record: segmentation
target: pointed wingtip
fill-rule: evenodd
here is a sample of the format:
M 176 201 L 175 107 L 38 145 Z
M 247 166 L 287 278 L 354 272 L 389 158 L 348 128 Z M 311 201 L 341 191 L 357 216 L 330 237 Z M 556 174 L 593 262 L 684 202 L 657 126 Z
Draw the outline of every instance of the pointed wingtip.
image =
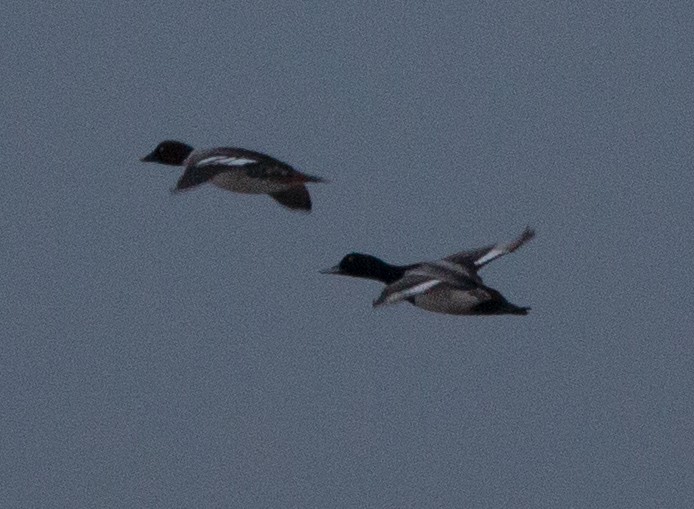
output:
M 289 207 L 285 207 L 288 209 L 293 212 L 307 215 L 312 213 L 312 208 L 301 208 Z
M 535 230 L 529 226 L 526 226 L 522 233 L 513 241 L 508 245 L 508 251 L 513 252 L 534 238 L 536 234 Z
M 295 170 L 295 176 L 303 183 L 330 183 L 330 180 L 316 175 L 310 174 Z
M 528 225 L 526 227 L 521 235 L 521 237 L 525 239 L 526 241 L 530 240 L 536 236 L 536 232 L 534 228 L 533 228 Z
M 282 205 L 294 211 L 309 213 L 312 208 L 312 204 L 309 192 L 303 184 L 298 186 L 293 186 L 283 191 L 268 193 L 270 197 Z
M 392 304 L 393 300 L 391 299 L 391 295 L 387 294 L 385 290 L 384 291 L 379 297 L 378 297 L 372 301 L 372 306 L 374 309 L 377 308 L 382 307 L 389 304 Z

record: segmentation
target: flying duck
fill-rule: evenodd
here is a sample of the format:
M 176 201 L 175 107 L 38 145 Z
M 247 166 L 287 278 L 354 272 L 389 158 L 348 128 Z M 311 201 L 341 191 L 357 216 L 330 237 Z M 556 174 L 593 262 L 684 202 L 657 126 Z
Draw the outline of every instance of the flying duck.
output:
M 140 160 L 144 162 L 155 162 L 168 165 L 184 166 L 185 170 L 173 191 L 182 191 L 195 187 L 206 182 L 210 182 L 218 187 L 234 192 L 252 194 L 267 194 L 282 205 L 294 210 L 311 211 L 311 199 L 305 183 L 326 182 L 321 178 L 301 173 L 287 164 L 262 153 L 244 149 L 226 147 L 196 150 L 184 143 L 167 139 L 159 144 L 152 152 Z
M 458 315 L 498 315 L 503 314 L 526 315 L 530 308 L 517 306 L 511 303 L 496 290 L 484 284 L 477 271 L 499 257 L 513 252 L 533 238 L 536 233 L 530 228 L 526 228 L 516 239 L 506 244 L 496 244 L 477 249 L 462 251 L 437 261 L 416 263 L 409 265 L 393 265 L 371 255 L 359 253 L 352 253 L 345 256 L 338 265 L 320 272 L 377 280 L 387 285 L 378 298 L 373 301 L 373 307 L 396 303 L 405 300 L 423 309 L 434 312 Z

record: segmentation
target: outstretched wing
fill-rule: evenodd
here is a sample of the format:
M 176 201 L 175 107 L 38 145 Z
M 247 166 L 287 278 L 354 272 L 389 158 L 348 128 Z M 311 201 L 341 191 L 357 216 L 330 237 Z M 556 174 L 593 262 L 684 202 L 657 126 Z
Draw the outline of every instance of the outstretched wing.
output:
M 416 296 L 425 293 L 435 287 L 443 283 L 439 280 L 421 276 L 406 276 L 390 285 L 386 286 L 378 298 L 373 301 L 373 307 L 389 304 L 393 304 Z
M 178 181 L 174 191 L 182 191 L 202 184 L 210 180 L 220 172 L 216 167 L 206 167 L 200 168 L 193 166 L 186 168 L 183 174 Z
M 445 285 L 464 290 L 470 290 L 480 287 L 474 275 L 468 274 L 465 270 L 443 261 L 429 263 L 424 263 L 411 270 L 407 271 L 402 278 L 387 286 L 373 303 L 374 307 L 394 303 L 413 298 L 431 291 L 436 288 Z
M 535 235 L 535 231 L 529 227 L 525 227 L 527 228 L 515 239 L 511 242 L 506 244 L 496 244 L 472 250 L 464 251 L 446 257 L 445 260 L 477 270 L 494 260 L 502 256 L 513 252 L 532 239 Z
M 183 174 L 179 180 L 174 191 L 182 191 L 199 185 L 209 181 L 222 172 L 234 169 L 246 169 L 258 165 L 263 158 L 262 154 L 257 154 L 250 151 L 227 149 L 227 153 L 222 154 L 218 152 L 224 149 L 213 149 L 211 150 L 201 151 L 192 158 L 188 160 Z
M 325 182 L 323 179 L 302 173 L 283 162 L 265 154 L 241 148 L 217 148 L 200 154 L 196 159 L 189 162 L 189 166 L 215 173 L 233 170 L 243 170 L 248 177 L 288 184 L 295 184 L 309 182 Z
M 311 211 L 311 199 L 308 191 L 304 185 L 300 185 L 298 186 L 293 186 L 283 191 L 269 193 L 272 198 L 284 206 L 294 210 Z
M 210 173 L 214 176 L 218 173 L 237 170 L 242 170 L 247 177 L 260 179 L 270 181 L 274 180 L 279 181 L 289 181 L 296 177 L 298 172 L 286 164 L 264 155 L 250 151 L 239 149 L 235 149 L 231 152 L 232 149 L 228 149 L 230 153 L 221 155 L 213 155 L 200 159 L 193 164 L 190 168 L 205 173 Z

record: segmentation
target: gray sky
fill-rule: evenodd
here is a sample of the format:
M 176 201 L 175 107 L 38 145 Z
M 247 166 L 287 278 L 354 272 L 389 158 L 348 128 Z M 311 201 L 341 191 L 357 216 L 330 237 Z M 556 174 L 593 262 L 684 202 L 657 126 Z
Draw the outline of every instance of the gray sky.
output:
M 174 4 L 59 2 L 13 2 L 0 19 L 4 183 L 0 205 L 3 254 L 0 356 L 0 507 L 694 507 L 694 307 L 692 287 L 694 7 L 688 2 L 441 2 L 434 6 L 359 3 L 330 7 L 323 2 Z M 539 232 L 532 244 L 484 269 L 484 280 L 516 304 L 533 307 L 528 317 L 457 317 L 432 314 L 404 304 L 373 311 L 370 302 L 381 290 L 376 282 L 319 275 L 349 251 L 365 251 L 399 264 L 434 258 L 516 236 L 529 223 Z M 167 137 L 201 147 L 228 145 L 263 151 L 332 183 L 312 186 L 313 214 L 290 213 L 266 197 L 236 195 L 208 186 L 178 196 L 169 193 L 181 172 L 178 168 L 141 164 L 138 159 Z

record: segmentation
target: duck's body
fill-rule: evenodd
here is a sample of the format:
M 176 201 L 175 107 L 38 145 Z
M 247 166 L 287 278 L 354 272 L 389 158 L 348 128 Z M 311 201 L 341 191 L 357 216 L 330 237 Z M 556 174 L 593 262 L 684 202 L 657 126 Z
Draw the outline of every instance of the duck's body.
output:
M 370 255 L 355 253 L 345 256 L 338 265 L 323 272 L 377 280 L 387 285 L 381 294 L 373 303 L 374 307 L 406 300 L 418 307 L 433 312 L 458 315 L 488 315 L 509 314 L 526 315 L 530 308 L 517 306 L 509 302 L 496 290 L 485 285 L 477 272 L 482 267 L 498 257 L 516 250 L 534 236 L 534 230 L 526 229 L 523 234 L 509 244 L 499 244 L 473 250 L 460 252 L 435 262 L 424 262 L 404 266 L 392 265 Z
M 517 306 L 509 302 L 495 289 L 482 285 L 467 290 L 445 285 L 441 285 L 428 292 L 413 297 L 411 302 L 418 307 L 433 312 L 456 315 L 497 315 L 506 314 L 527 315 L 530 308 Z
M 264 154 L 246 149 L 225 147 L 196 150 L 184 143 L 173 141 L 164 141 L 158 145 L 152 153 L 141 159 L 145 162 L 156 162 L 169 165 L 184 166 L 185 170 L 176 186 L 175 191 L 183 191 L 207 182 L 230 191 L 247 194 L 267 194 L 286 207 L 299 210 L 311 211 L 311 199 L 305 184 L 311 182 L 325 182 L 321 178 L 312 176 L 299 172 L 287 164 Z

